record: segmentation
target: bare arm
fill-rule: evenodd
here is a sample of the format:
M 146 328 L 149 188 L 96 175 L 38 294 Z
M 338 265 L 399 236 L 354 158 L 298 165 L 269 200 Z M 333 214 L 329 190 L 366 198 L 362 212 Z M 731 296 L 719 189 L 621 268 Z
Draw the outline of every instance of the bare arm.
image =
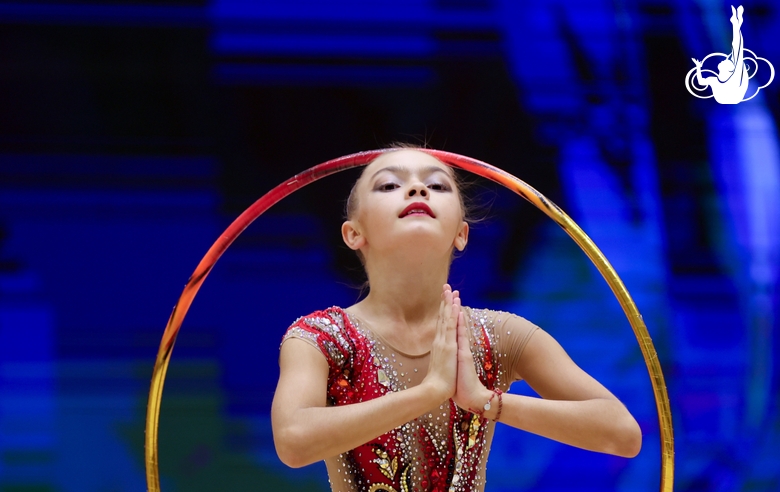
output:
M 580 448 L 627 457 L 637 456 L 641 447 L 641 431 L 637 423 L 622 403 L 603 386 L 577 366 L 554 339 L 541 329 L 531 337 L 519 362 L 518 372 L 543 399 L 508 394 L 504 396 L 504 406 L 501 421 L 514 427 Z M 497 407 L 486 413 L 486 418 L 495 417 Z M 522 322 L 518 318 L 508 322 Z
M 447 398 L 438 399 L 424 384 L 403 391 L 391 393 L 379 398 L 351 405 L 332 407 L 327 406 L 327 390 L 328 365 L 324 357 L 316 348 L 299 339 L 290 339 L 283 344 L 280 357 L 281 373 L 271 411 L 275 445 L 281 461 L 292 467 L 301 467 L 344 452 L 359 446 L 415 418 L 434 407 Z
M 445 286 L 436 337 L 433 344 L 428 373 L 420 385 L 404 390 L 390 393 L 368 401 L 342 406 L 327 406 L 328 363 L 322 353 L 306 342 L 295 338 L 288 339 L 282 346 L 280 356 L 280 376 L 271 411 L 275 447 L 282 462 L 292 467 L 301 467 L 339 454 L 355 448 L 431 410 L 454 395 L 457 372 L 457 322 L 460 311 L 460 299 Z
M 638 424 L 621 402 L 604 387 L 575 364 L 556 341 L 543 330 L 539 329 L 534 332 L 513 368 L 509 368 L 516 377 L 522 377 L 543 399 L 509 394 L 504 394 L 501 422 L 523 430 L 580 448 L 627 457 L 636 456 L 640 450 L 642 437 Z M 478 408 L 491 398 L 492 392 L 484 387 L 477 377 L 463 319 L 459 324 L 458 356 L 459 366 L 457 390 L 454 399 L 461 408 Z M 529 322 L 519 317 L 511 317 L 503 327 L 509 332 L 527 332 Z M 483 415 L 489 419 L 496 419 L 499 405 L 493 405 Z

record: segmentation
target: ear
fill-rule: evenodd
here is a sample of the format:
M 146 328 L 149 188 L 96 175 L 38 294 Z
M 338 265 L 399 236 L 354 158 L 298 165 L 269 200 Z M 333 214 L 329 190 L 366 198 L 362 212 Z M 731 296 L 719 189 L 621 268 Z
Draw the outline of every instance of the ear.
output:
M 463 251 L 468 243 L 469 227 L 467 222 L 463 221 L 461 224 L 457 234 L 455 238 L 454 244 L 455 248 L 459 251 Z
M 343 242 L 355 252 L 365 245 L 366 241 L 359 228 L 359 223 L 351 220 L 343 222 L 341 229 Z

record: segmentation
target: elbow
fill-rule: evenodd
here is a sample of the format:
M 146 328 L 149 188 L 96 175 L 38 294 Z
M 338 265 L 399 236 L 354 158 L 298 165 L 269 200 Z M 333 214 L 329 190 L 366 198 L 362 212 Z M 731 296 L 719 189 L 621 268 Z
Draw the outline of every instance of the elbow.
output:
M 627 458 L 633 458 L 637 456 L 641 450 L 642 444 L 642 432 L 636 420 L 629 414 L 623 423 L 620 425 L 615 439 L 613 443 L 613 447 L 611 454 Z
M 274 442 L 277 454 L 281 462 L 292 468 L 300 468 L 317 461 L 312 459 L 307 451 L 306 439 L 300 429 L 293 426 L 283 429 L 274 430 Z
M 277 446 L 277 454 L 281 462 L 291 468 L 302 468 L 308 464 L 299 453 L 297 453 L 293 450 L 291 450 Z
M 642 437 L 641 432 L 636 432 L 631 438 L 626 440 L 627 442 L 623 443 L 619 452 L 618 455 L 625 458 L 634 458 L 640 453 L 642 445 Z

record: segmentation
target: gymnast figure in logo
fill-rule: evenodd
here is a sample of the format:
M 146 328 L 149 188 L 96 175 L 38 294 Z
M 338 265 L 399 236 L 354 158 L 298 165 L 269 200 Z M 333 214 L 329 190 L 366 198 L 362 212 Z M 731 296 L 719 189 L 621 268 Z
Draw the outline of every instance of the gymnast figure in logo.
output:
M 741 30 L 744 8 L 740 5 L 736 10 L 731 6 L 732 14 L 730 19 L 732 26 L 732 53 L 718 64 L 718 76 L 702 77 L 702 68 L 703 60 L 692 59 L 696 66 L 696 82 L 703 87 L 711 87 L 715 100 L 722 104 L 736 104 L 742 102 L 748 88 L 749 77 L 744 58 L 744 45 Z

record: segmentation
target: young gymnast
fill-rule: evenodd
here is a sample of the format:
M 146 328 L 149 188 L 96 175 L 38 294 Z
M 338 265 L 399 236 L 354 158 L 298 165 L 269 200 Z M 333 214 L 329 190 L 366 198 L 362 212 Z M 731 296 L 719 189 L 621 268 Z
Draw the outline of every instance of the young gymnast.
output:
M 462 306 L 460 293 L 446 284 L 454 250 L 462 251 L 468 242 L 469 228 L 460 191 L 452 169 L 426 153 L 410 149 L 398 149 L 381 155 L 365 168 L 350 194 L 342 235 L 347 246 L 357 252 L 366 270 L 370 291 L 363 300 L 345 309 L 334 307 L 299 318 L 286 332 L 280 350 L 280 375 L 272 409 L 274 440 L 280 460 L 294 468 L 325 460 L 333 492 L 484 491 L 488 455 L 496 421 L 587 450 L 629 457 L 639 454 L 642 437 L 637 422 L 618 399 L 574 363 L 551 336 L 523 318 L 508 313 Z M 506 394 L 511 383 L 524 379 L 542 398 Z

